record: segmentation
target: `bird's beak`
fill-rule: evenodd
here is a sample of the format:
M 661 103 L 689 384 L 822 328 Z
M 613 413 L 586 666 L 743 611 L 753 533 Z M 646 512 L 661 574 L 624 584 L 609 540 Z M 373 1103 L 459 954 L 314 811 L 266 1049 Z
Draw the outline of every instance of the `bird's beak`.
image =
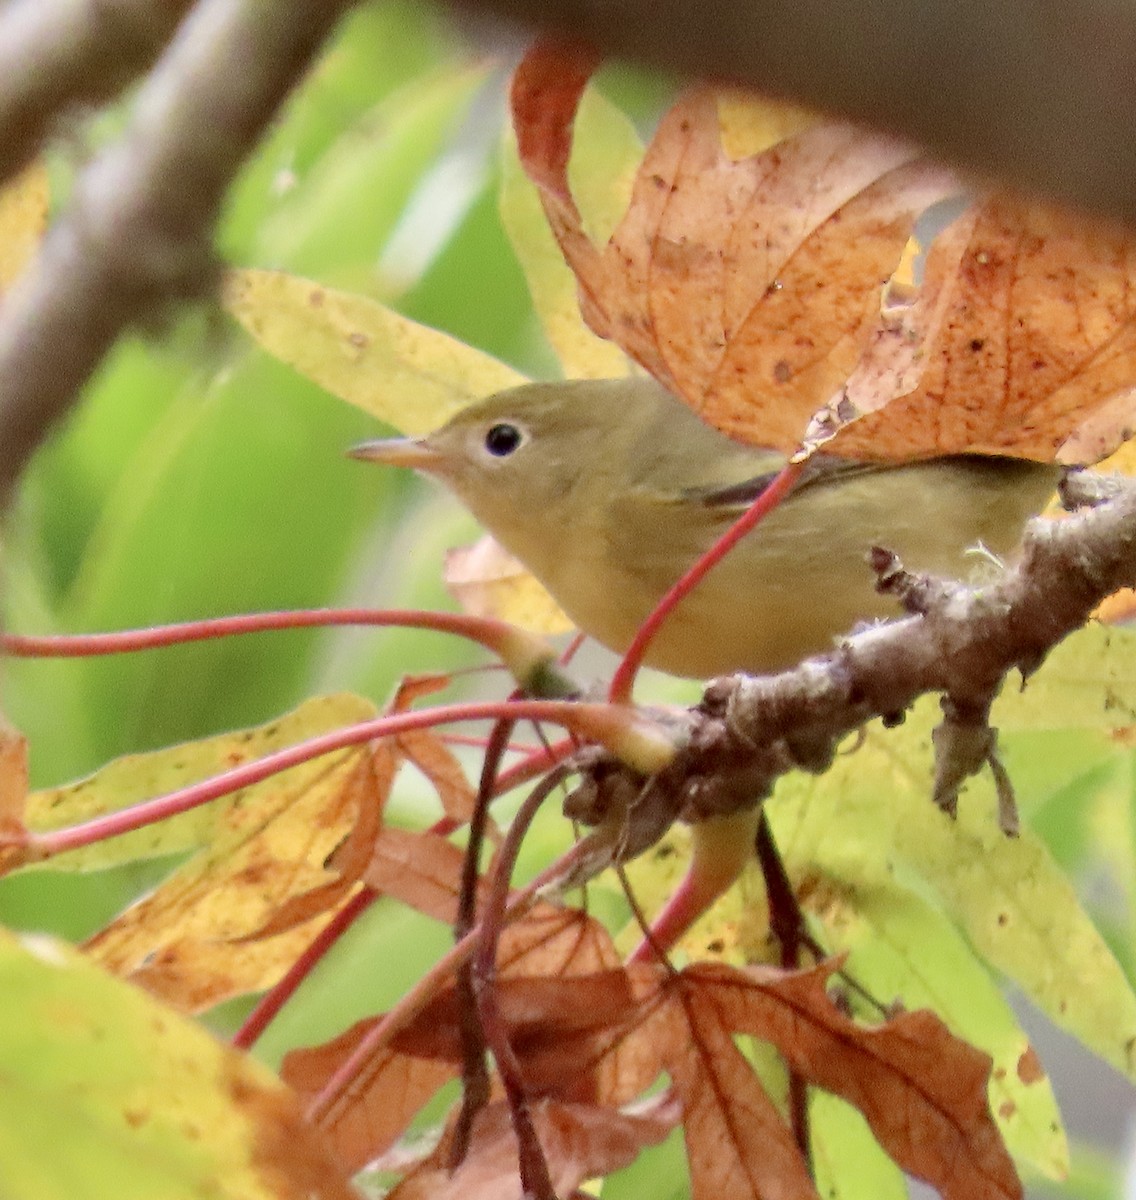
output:
M 442 461 L 442 456 L 422 440 L 411 438 L 395 438 L 364 442 L 347 450 L 348 456 L 361 460 L 391 466 L 405 467 L 429 472 L 438 470 Z

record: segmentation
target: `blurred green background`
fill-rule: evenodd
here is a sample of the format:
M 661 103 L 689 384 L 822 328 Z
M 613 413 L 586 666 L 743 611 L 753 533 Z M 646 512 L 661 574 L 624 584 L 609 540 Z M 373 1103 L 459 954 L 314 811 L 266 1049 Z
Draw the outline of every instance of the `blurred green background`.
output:
M 260 352 L 218 311 L 196 311 L 150 338 L 131 336 L 118 345 L 67 422 L 38 456 L 23 485 L 6 546 L 6 627 L 21 632 L 94 631 L 263 609 L 336 605 L 452 607 L 439 579 L 443 548 L 470 538 L 474 527 L 449 499 L 396 472 L 377 471 L 344 458 L 344 448 L 378 432 L 374 422 Z M 373 296 L 538 376 L 557 370 L 532 314 L 521 274 L 496 216 L 496 183 L 508 58 L 471 43 L 428 6 L 387 2 L 362 6 L 349 18 L 232 192 L 220 230 L 220 250 L 232 265 L 282 268 Z M 348 688 L 384 701 L 402 674 L 452 669 L 477 657 L 452 639 L 409 632 L 332 630 L 263 635 L 99 660 L 6 662 L 4 709 L 30 737 L 33 785 L 53 784 L 85 773 L 117 755 L 266 720 L 314 694 Z M 1131 973 L 1133 954 L 1131 907 L 1116 891 L 1107 845 L 1136 861 L 1130 752 L 1072 773 L 1047 769 L 1076 751 L 1046 736 L 1009 752 L 1035 781 L 1030 818 L 1072 873 L 1088 882 L 1088 903 Z M 349 935 L 267 1034 L 257 1052 L 273 1063 L 287 1047 L 335 1034 L 350 1020 L 390 1004 L 445 946 L 449 934 L 412 913 L 378 905 Z M 0 921 L 77 938 L 93 932 L 169 866 L 148 864 L 84 877 L 46 872 L 0 880 Z M 610 1183 L 605 1196 L 682 1194 L 682 1158 L 673 1146 Z M 633 72 L 611 71 L 604 86 L 639 119 L 649 119 L 668 84 Z M 1085 1149 L 1066 1194 L 1089 1198 L 1116 1194 L 1114 1160 Z M 525 846 L 529 867 L 546 861 L 569 834 L 552 811 Z M 1103 1068 L 1088 1083 L 1098 1107 L 1129 1111 L 1116 1079 Z M 73 148 L 50 161 L 57 204 L 64 202 L 75 165 Z M 85 151 L 114 135 L 123 116 L 116 110 L 94 122 Z M 217 1013 L 218 1028 L 232 1027 L 243 1008 Z M 1060 1097 L 1073 1094 L 1053 1067 Z

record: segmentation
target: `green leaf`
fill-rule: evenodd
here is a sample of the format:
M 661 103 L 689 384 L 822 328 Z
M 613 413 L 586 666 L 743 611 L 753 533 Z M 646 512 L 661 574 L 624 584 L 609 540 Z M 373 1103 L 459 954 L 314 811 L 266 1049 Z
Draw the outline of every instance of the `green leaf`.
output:
M 366 470 L 344 459 L 343 449 L 367 434 L 367 421 L 345 407 L 314 403 L 311 386 L 258 355 L 224 374 L 208 390 L 186 389 L 126 463 L 115 490 L 107 497 L 60 624 L 82 631 L 138 626 L 253 610 L 327 605 L 336 601 L 340 582 L 370 537 L 382 496 L 399 492 L 398 473 Z M 224 728 L 248 725 L 290 705 L 305 691 L 324 634 L 316 630 L 199 643 L 157 652 L 71 662 L 86 694 L 97 762 L 129 750 L 160 746 Z
M 898 998 L 907 1009 L 931 1008 L 948 1024 L 952 1032 L 991 1055 L 993 1063 L 989 1092 L 991 1108 L 1012 1153 L 1050 1178 L 1063 1179 L 1069 1167 L 1069 1149 L 1052 1087 L 1014 1014 L 986 970 L 948 919 L 913 891 L 884 876 L 869 884 L 862 869 L 853 869 L 854 880 L 842 881 L 835 872 L 812 885 L 825 893 L 824 916 L 835 950 L 849 950 L 848 974 L 885 1004 Z
M 1008 730 L 1045 729 L 1110 729 L 1136 722 L 1136 630 L 1091 624 L 1063 641 L 1048 656 L 1040 669 L 1019 690 L 1010 681 L 994 706 L 993 724 Z
M 415 188 L 433 164 L 487 76 L 487 66 L 448 64 L 404 85 L 354 127 L 343 134 L 257 232 L 253 260 L 370 291 L 382 283 L 375 265 L 394 228 L 405 216 Z
M 283 116 L 245 168 L 227 198 L 219 239 L 228 260 L 238 262 L 254 261 L 261 231 L 288 213 L 298 216 L 306 181 L 319 179 L 324 160 L 343 153 L 340 149 L 369 128 L 376 113 L 389 117 L 399 109 L 392 94 L 438 66 L 454 49 L 454 39 L 443 18 L 412 0 L 378 0 L 354 9 L 341 24 L 316 68 L 290 98 Z M 360 195 L 357 202 L 364 207 L 372 198 Z
M 825 1092 L 814 1090 L 809 1096 L 809 1113 L 812 1153 L 817 1189 L 822 1200 L 906 1200 L 908 1192 L 903 1173 L 879 1146 L 860 1112 L 841 1099 Z
M 926 890 L 962 930 L 983 959 L 1015 980 L 1044 1012 L 1121 1071 L 1136 1076 L 1130 1050 L 1136 1039 L 1136 996 L 1117 961 L 1079 901 L 1072 886 L 1039 839 L 1027 829 L 1014 840 L 999 832 L 992 782 L 984 777 L 970 782 L 954 822 L 929 801 L 931 765 L 930 729 L 939 716 L 933 699 L 918 704 L 902 729 L 889 731 L 873 726 L 859 749 L 840 757 L 820 781 L 790 776 L 779 785 L 771 810 L 782 848 L 795 873 L 838 871 L 850 888 L 873 887 L 903 867 L 902 881 Z

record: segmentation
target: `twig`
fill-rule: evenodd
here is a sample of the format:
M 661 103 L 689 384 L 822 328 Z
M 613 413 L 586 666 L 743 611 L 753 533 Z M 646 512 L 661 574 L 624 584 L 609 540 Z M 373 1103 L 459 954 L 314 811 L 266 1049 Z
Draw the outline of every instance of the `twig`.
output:
M 499 941 L 505 926 L 510 880 L 523 839 L 540 807 L 570 772 L 563 763 L 551 771 L 529 794 L 511 824 L 495 864 L 490 891 L 479 928 L 480 941 L 472 962 L 472 980 L 482 1032 L 496 1062 L 499 1076 L 506 1093 L 518 1146 L 519 1171 L 524 1195 L 537 1200 L 556 1200 L 546 1159 L 534 1125 L 520 1062 L 510 1042 L 507 1026 L 501 1017 L 496 992 L 497 956 Z
M 456 982 L 462 1055 L 462 1104 L 454 1127 L 448 1159 L 449 1170 L 455 1170 L 466 1157 L 476 1116 L 490 1098 L 490 1079 L 486 1057 L 486 1041 L 478 1015 L 476 990 L 473 966 L 468 962 L 458 968 Z M 490 805 L 496 793 L 499 772 L 515 722 L 501 717 L 492 727 L 483 760 L 475 806 L 470 819 L 469 834 L 463 865 L 457 917 L 454 928 L 455 942 L 463 938 L 475 927 L 481 857 L 488 825 Z

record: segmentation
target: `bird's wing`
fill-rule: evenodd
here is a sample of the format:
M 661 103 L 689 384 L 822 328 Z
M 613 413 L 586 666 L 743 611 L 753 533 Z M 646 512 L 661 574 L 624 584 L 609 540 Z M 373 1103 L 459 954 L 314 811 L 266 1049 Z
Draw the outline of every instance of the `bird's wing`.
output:
M 732 484 L 685 488 L 672 497 L 672 503 L 699 503 L 707 508 L 722 509 L 724 517 L 732 515 L 754 503 L 780 473 L 779 469 L 773 469 Z M 803 473 L 794 486 L 792 494 L 839 479 L 845 480 L 852 476 L 871 473 L 883 469 L 881 464 L 839 459 L 831 456 L 815 455 L 807 461 Z

